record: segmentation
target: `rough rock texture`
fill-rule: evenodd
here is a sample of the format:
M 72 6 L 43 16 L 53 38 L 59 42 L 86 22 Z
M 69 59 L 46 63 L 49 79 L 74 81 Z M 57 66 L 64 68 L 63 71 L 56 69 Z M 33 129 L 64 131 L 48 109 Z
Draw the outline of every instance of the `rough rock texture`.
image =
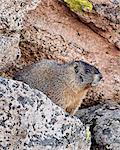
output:
M 59 107 L 52 103 L 44 94 L 37 90 L 32 89 L 27 85 L 21 82 L 6 79 L 0 77 L 0 150 L 10 149 L 11 150 L 15 149 L 16 150 L 21 150 L 25 149 L 30 150 L 67 150 L 90 150 L 90 141 L 86 140 L 86 133 L 85 128 L 80 120 L 74 117 L 71 117 L 67 114 Z
M 109 104 L 103 104 L 97 105 L 93 107 L 89 107 L 88 109 L 83 109 L 78 111 L 76 115 L 86 124 L 91 124 L 92 139 L 93 145 L 93 150 L 95 150 L 95 146 L 96 144 L 96 149 L 105 150 L 120 150 L 120 106 L 116 104 L 112 104 L 107 103 Z
M 120 0 L 89 0 L 92 2 L 93 6 L 93 11 L 89 13 L 85 12 L 87 13 L 82 14 L 79 12 L 75 12 L 80 18 L 82 21 L 88 23 L 88 27 L 89 26 L 97 33 L 104 37 L 110 42 L 114 44 L 115 44 L 116 48 L 117 46 L 119 50 L 120 48 Z M 61 0 L 63 1 L 65 0 Z
M 35 6 L 33 10 L 29 10 L 24 16 L 22 20 L 22 25 L 16 29 L 23 29 L 19 31 L 20 35 L 20 43 L 19 43 L 22 55 L 21 59 L 17 62 L 16 66 L 10 69 L 7 73 L 10 77 L 16 69 L 22 68 L 43 58 L 54 59 L 59 61 L 66 62 L 73 60 L 83 59 L 83 60 L 93 64 L 94 65 L 99 68 L 103 75 L 103 80 L 99 86 L 91 91 L 87 97 L 84 104 L 90 105 L 100 101 L 106 99 L 114 100 L 120 103 L 120 78 L 119 73 L 120 67 L 120 53 L 115 47 L 102 37 L 97 34 L 99 31 L 95 33 L 87 26 L 78 20 L 78 17 L 74 14 L 65 6 L 57 0 L 50 0 L 46 1 L 43 1 Z M 19 7 L 19 11 L 25 10 L 24 7 Z M 15 30 L 17 22 L 13 22 Z M 13 29 L 12 25 L 9 21 L 11 31 Z M 96 25 L 99 19 L 99 17 L 96 17 Z M 17 5 L 11 5 L 12 8 Z M 105 6 L 109 8 L 109 5 Z M 118 45 L 120 43 L 115 43 Z M 26 5 L 28 4 L 26 1 Z M 96 3 L 99 1 L 97 0 Z
M 120 0 L 90 0 L 93 4 L 93 11 L 90 13 L 85 12 L 81 14 L 77 12 L 77 16 L 72 12 L 58 0 L 1 0 L 0 3 L 0 74 L 9 67 L 14 64 L 4 75 L 7 76 L 12 77 L 15 71 L 39 60 L 43 58 L 54 59 L 63 62 L 82 59 L 98 67 L 102 73 L 104 78 L 99 86 L 88 93 L 88 97 L 85 99 L 84 104 L 89 106 L 93 104 L 107 99 L 114 100 L 120 104 L 120 51 L 117 50 L 120 48 Z M 40 92 L 29 88 L 29 86 L 19 82 L 0 78 L 0 145 L 0 149 L 5 149 L 5 147 L 12 149 L 30 149 L 34 150 L 35 149 L 46 150 L 51 149 L 51 145 L 54 150 L 61 150 L 63 149 L 70 150 L 70 146 L 65 148 L 71 142 L 71 149 L 72 149 L 79 144 L 79 149 L 85 150 L 89 149 L 89 144 L 86 144 L 85 137 L 85 129 L 82 123 L 75 118 L 68 117 L 61 109 L 56 106 Z M 99 105 L 96 107 L 91 107 L 87 110 L 81 111 L 81 118 L 89 123 L 89 122 L 93 120 L 93 129 L 91 128 L 93 135 L 93 140 L 98 147 L 105 150 L 110 148 L 113 150 L 119 150 L 120 136 L 119 106 L 109 107 L 109 105 Z M 21 50 L 21 58 L 17 60 L 20 55 Z M 90 120 L 88 121 L 87 114 Z M 56 128 L 56 123 L 59 128 Z M 43 108 L 44 105 L 47 108 Z M 68 140 L 65 140 L 66 136 Z M 47 141 L 47 147 L 45 144 Z M 41 109 L 42 115 L 40 112 Z
M 22 52 L 22 56 L 21 63 L 27 65 L 31 63 L 35 62 L 42 58 L 55 59 L 61 61 L 68 61 L 73 60 L 82 59 L 98 67 L 102 73 L 104 78 L 100 85 L 90 93 L 86 101 L 90 101 L 91 104 L 95 101 L 98 101 L 106 99 L 113 99 L 120 102 L 120 85 L 119 87 L 120 81 L 119 71 L 120 61 L 120 53 L 111 44 L 94 32 L 88 27 L 84 24 L 78 21 L 78 19 L 62 4 L 56 0 L 54 0 L 47 3 L 45 2 L 40 5 L 34 10 L 29 12 L 26 17 L 25 22 L 24 28 L 21 33 L 21 38 L 20 47 Z
M 14 62 L 17 60 L 20 54 L 17 53 L 20 53 L 19 44 L 19 38 L 20 34 L 19 34 L 21 29 L 23 28 L 23 24 L 25 16 L 28 11 L 28 10 L 35 9 L 37 5 L 42 1 L 40 0 L 6 0 L 1 0 L 0 3 L 0 71 L 5 70 L 3 69 L 8 69 L 12 64 Z
M 18 31 L 22 29 L 23 28 L 23 24 L 24 18 L 26 14 L 29 11 L 27 10 L 35 9 L 37 5 L 42 1 L 40 0 L 6 0 L 8 1 L 4 0 L 1 0 L 0 3 L 0 30 L 11 30 L 16 31 L 16 30 Z
M 11 66 L 14 61 L 20 57 L 19 41 L 19 34 L 13 34 L 9 36 L 5 36 L 4 34 L 0 34 L 0 70 L 2 70 L 6 69 L 6 68 Z

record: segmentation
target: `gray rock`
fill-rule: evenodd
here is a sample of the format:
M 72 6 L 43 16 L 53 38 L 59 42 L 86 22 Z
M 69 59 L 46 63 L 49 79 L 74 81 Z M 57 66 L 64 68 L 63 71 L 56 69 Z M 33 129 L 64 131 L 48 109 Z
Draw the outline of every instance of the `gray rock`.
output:
M 41 92 L 37 90 L 31 88 L 27 85 L 21 82 L 6 79 L 0 77 L 0 149 L 3 150 L 7 149 L 14 150 L 21 150 L 25 149 L 30 150 L 67 150 L 90 150 L 90 142 L 87 138 L 85 128 L 80 120 L 75 117 L 70 116 L 64 112 L 61 108 L 57 106 Z
M 6 68 L 10 67 L 20 55 L 19 44 L 20 39 L 19 36 L 20 32 L 24 27 L 24 22 L 25 16 L 29 10 L 32 10 L 36 8 L 41 1 L 42 0 L 29 0 L 31 1 L 25 0 L 1 0 L 0 3 L 0 71 L 2 70 L 6 70 Z M 13 33 L 15 34 L 12 34 Z
M 31 1 L 25 0 L 1 0 L 0 3 L 0 30 L 15 30 L 13 31 L 17 30 L 18 31 L 22 29 L 24 25 L 23 26 L 24 18 L 25 14 L 30 10 L 35 9 L 37 5 L 42 1 L 40 0 L 29 0 Z
M 105 150 L 120 150 L 120 106 L 116 104 L 108 103 L 110 104 L 102 104 L 88 108 L 89 109 L 83 109 L 78 111 L 76 115 L 86 124 L 91 124 L 91 130 L 94 142 L 101 148 L 100 150 L 104 149 Z
M 19 41 L 19 34 L 13 34 L 9 36 L 6 36 L 2 34 L 0 36 L 0 71 L 3 70 L 12 65 L 12 63 L 20 57 Z
M 109 0 L 101 2 L 99 1 L 100 2 L 95 2 L 95 0 L 91 0 L 93 1 L 93 5 L 96 12 L 102 16 L 103 16 L 112 22 L 118 24 L 120 24 L 120 1 L 119 0 L 115 0 L 107 1 Z

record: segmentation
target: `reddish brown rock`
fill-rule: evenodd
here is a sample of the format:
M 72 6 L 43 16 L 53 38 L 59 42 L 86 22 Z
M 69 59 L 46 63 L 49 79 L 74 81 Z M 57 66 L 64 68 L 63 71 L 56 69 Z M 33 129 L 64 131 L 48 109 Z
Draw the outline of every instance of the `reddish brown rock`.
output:
M 80 21 L 76 15 L 72 13 L 69 9 L 60 2 L 56 0 L 50 0 L 47 2 L 42 2 L 36 9 L 29 11 L 24 22 L 24 27 L 21 32 L 20 41 L 20 47 L 22 56 L 18 64 L 21 68 L 37 61 L 43 58 L 54 59 L 63 62 L 67 62 L 73 60 L 82 59 L 98 67 L 103 75 L 103 80 L 99 86 L 94 89 L 90 92 L 89 92 L 88 96 L 85 100 L 85 104 L 90 105 L 95 103 L 101 101 L 108 99 L 113 100 L 120 102 L 120 75 L 119 77 L 120 71 L 120 52 L 110 43 L 104 38 L 98 34 L 102 30 L 98 28 L 97 29 L 96 33 L 89 27 Z M 97 17 L 95 22 L 99 22 L 99 17 Z M 13 72 L 9 71 L 9 73 Z M 12 68 L 15 69 L 17 68 Z
M 87 26 L 78 20 L 79 19 L 70 12 L 66 7 L 56 0 L 54 0 L 47 3 L 43 3 L 34 10 L 29 12 L 27 16 L 26 15 L 26 20 L 24 26 L 24 30 L 22 31 L 20 47 L 21 47 L 23 55 L 22 60 L 26 64 L 35 62 L 42 58 L 55 59 L 61 61 L 68 61 L 78 59 L 82 59 L 99 67 L 102 73 L 104 78 L 100 85 L 88 94 L 88 99 L 85 100 L 92 102 L 96 101 L 100 101 L 104 99 L 113 99 L 120 102 L 120 75 L 119 77 L 120 69 L 120 54 L 115 47 L 106 40 L 93 31 Z M 96 20 L 97 22 L 97 17 Z
M 92 12 L 84 12 L 84 14 L 83 14 L 79 12 L 75 12 L 83 22 L 87 23 L 88 26 L 94 31 L 98 34 L 105 38 L 110 42 L 115 45 L 119 50 L 120 48 L 120 44 L 118 44 L 120 41 L 120 1 L 118 0 L 90 0 L 93 5 L 93 9 Z M 65 0 L 61 0 L 63 1 Z

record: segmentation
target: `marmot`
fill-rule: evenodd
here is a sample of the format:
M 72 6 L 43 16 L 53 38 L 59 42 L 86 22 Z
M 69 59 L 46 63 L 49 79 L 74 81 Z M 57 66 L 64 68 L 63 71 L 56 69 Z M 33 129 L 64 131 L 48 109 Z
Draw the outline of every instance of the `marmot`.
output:
M 35 88 L 41 91 L 45 94 L 55 103 L 61 107 L 67 112 L 71 114 L 75 114 L 76 110 L 80 107 L 81 103 L 87 92 L 90 87 L 97 85 L 100 80 L 101 80 L 102 76 L 98 69 L 95 67 L 85 62 L 81 61 L 74 61 L 64 64 L 60 64 L 53 60 L 49 60 L 45 59 L 33 65 L 29 67 L 28 67 L 17 73 L 16 72 L 15 79 L 22 81 L 28 84 L 33 88 Z

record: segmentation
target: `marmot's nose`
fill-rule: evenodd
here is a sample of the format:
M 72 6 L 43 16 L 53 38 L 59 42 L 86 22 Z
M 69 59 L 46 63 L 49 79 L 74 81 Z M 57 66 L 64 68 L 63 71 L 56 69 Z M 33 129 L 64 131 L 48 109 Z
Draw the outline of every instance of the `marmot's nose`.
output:
M 99 76 L 100 80 L 103 78 L 102 74 L 100 72 Z
M 99 81 L 103 78 L 101 73 L 100 72 L 96 74 L 94 74 L 93 79 L 92 86 L 94 86 L 98 85 Z
M 95 67 L 94 68 L 94 74 L 97 75 L 98 75 L 100 81 L 103 77 L 99 70 Z

